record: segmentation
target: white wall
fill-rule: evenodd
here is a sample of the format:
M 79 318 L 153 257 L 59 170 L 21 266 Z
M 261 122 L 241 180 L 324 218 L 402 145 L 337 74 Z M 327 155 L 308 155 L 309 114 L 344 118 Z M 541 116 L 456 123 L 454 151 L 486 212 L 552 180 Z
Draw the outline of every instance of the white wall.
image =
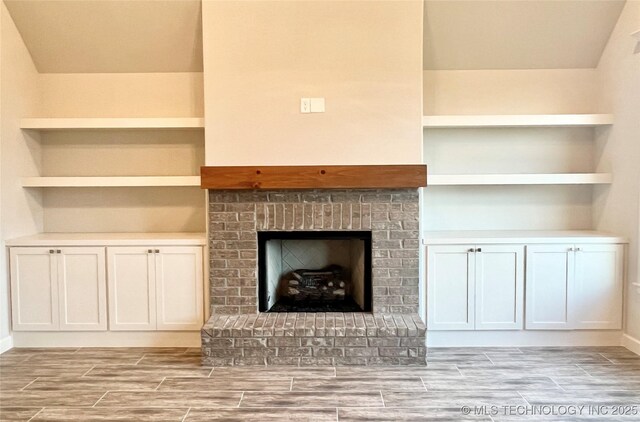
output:
M 205 81 L 206 157 L 207 165 L 400 164 L 421 163 L 422 67 L 422 0 L 405 1 L 276 1 L 204 1 L 202 7 Z M 300 97 L 326 97 L 325 114 L 300 114 Z
M 479 129 L 424 129 L 424 162 L 428 165 L 428 174 L 568 173 L 594 172 L 597 151 L 594 139 L 595 133 L 592 128 L 483 128 Z M 558 70 L 478 70 L 424 71 L 424 100 L 425 114 L 441 115 L 454 114 L 525 114 L 592 113 L 597 111 L 597 72 L 592 69 L 562 69 Z M 516 186 L 484 186 L 428 187 L 424 190 L 423 201 L 424 229 L 429 230 L 575 230 L 592 228 L 592 202 L 593 188 L 589 186 Z
M 593 69 L 539 69 L 537 70 L 445 70 L 424 72 L 424 105 L 425 115 L 470 114 L 512 114 L 593 113 L 597 102 L 597 72 Z
M 40 77 L 40 103 L 38 112 L 43 116 L 52 117 L 200 117 L 204 116 L 203 85 L 203 73 L 98 73 L 50 74 L 42 73 Z
M 110 176 L 165 175 L 199 175 L 199 167 L 204 164 L 204 136 L 202 130 L 140 131 L 63 131 L 45 132 L 41 134 L 42 156 L 41 174 L 45 176 Z M 40 74 L 40 117 L 203 117 L 203 73 L 98 73 L 94 74 Z M 43 194 L 44 212 L 44 231 L 51 232 L 204 232 L 206 222 L 204 192 L 197 187 L 189 188 L 168 188 L 46 189 Z
M 639 238 L 640 188 L 640 54 L 632 54 L 638 43 L 630 34 L 640 30 L 640 1 L 627 1 L 619 20 L 604 51 L 597 69 L 601 88 L 600 109 L 614 113 L 615 122 L 611 129 L 598 132 L 597 140 L 599 150 L 598 169 L 614 171 L 614 184 L 608 189 L 597 190 L 594 211 L 594 224 L 598 229 L 611 231 L 630 238 L 628 277 L 629 282 L 640 282 L 639 266 L 640 260 Z M 640 340 L 640 294 L 635 287 L 628 286 L 626 308 L 626 332 L 636 339 Z
M 2 113 L 0 117 L 0 139 L 2 152 L 1 161 L 0 191 L 2 195 L 1 208 L 0 232 L 2 236 L 0 244 L 0 342 L 6 342 L 10 332 L 10 320 L 8 271 L 5 240 L 9 238 L 36 233 L 42 230 L 42 216 L 41 195 L 37 192 L 30 192 L 21 188 L 19 181 L 19 177 L 37 175 L 40 158 L 40 148 L 36 134 L 25 134 L 19 128 L 19 118 L 33 116 L 36 112 L 38 96 L 38 75 L 30 56 L 3 2 L 0 6 L 1 32 L 0 62 L 2 67 L 0 74 L 0 98 Z

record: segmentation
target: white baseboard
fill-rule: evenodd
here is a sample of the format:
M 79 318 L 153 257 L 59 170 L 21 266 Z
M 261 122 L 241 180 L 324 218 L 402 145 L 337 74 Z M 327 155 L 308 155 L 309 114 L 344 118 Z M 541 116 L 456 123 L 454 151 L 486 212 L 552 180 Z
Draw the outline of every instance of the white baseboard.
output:
M 201 347 L 200 331 L 144 332 L 116 332 L 112 331 L 98 332 L 19 332 L 13 331 L 13 346 L 17 348 L 30 347 Z
M 1 354 L 13 348 L 14 347 L 13 340 L 12 336 L 7 336 L 1 339 L 0 340 L 0 354 Z
M 640 340 L 631 336 L 627 334 L 623 334 L 622 341 L 622 345 L 631 351 L 639 355 L 640 355 Z
M 494 347 L 559 346 L 620 346 L 622 335 L 622 331 L 584 330 L 567 331 L 555 330 L 529 330 L 509 331 L 504 330 L 500 331 L 426 331 L 427 347 Z

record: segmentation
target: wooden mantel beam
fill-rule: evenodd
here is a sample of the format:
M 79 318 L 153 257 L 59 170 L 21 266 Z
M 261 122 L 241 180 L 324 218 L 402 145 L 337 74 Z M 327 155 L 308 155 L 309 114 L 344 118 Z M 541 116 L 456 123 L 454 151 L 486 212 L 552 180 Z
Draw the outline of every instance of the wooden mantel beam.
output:
M 201 166 L 201 188 L 206 189 L 223 190 L 242 189 L 246 190 L 257 189 L 342 189 L 359 188 L 364 189 L 387 188 L 415 188 L 427 186 L 427 170 L 426 165 L 335 165 L 331 166 Z

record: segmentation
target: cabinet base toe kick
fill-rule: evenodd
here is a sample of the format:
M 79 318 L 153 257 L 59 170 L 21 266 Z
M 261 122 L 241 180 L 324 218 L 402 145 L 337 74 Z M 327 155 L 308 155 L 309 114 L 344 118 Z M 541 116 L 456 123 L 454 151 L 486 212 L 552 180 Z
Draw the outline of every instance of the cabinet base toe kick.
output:
M 505 330 L 473 331 L 427 331 L 426 338 L 427 347 L 502 347 L 506 348 L 529 347 L 576 347 L 599 346 L 622 346 L 623 333 L 621 330 L 518 330 L 509 331 Z
M 151 348 L 166 347 L 195 348 L 199 349 L 201 345 L 200 330 L 195 331 L 144 331 L 132 332 L 114 331 L 92 332 L 39 332 L 33 331 L 13 332 L 13 346 L 17 348 L 62 347 L 67 348 L 112 347 Z

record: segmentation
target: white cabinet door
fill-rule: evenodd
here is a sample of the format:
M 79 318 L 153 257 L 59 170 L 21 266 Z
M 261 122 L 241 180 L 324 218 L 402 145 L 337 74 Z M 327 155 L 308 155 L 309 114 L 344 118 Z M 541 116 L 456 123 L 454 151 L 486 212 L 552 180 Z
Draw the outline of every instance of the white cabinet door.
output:
M 102 331 L 107 330 L 105 247 L 77 247 L 58 249 L 57 257 L 58 261 L 57 265 L 60 321 L 60 331 Z
M 156 304 L 155 269 L 153 249 L 145 247 L 107 247 L 108 273 L 108 284 L 109 326 L 110 330 L 156 330 Z
M 524 247 L 516 245 L 477 245 L 475 255 L 476 263 L 475 328 L 478 330 L 523 329 L 524 274 Z
M 46 248 L 29 248 L 15 247 L 10 249 L 10 267 L 13 329 L 17 331 L 51 331 L 58 330 L 59 326 L 57 273 L 57 258 L 54 249 Z
M 155 255 L 157 330 L 198 330 L 202 328 L 203 322 L 203 256 L 201 247 L 161 247 Z
M 474 330 L 475 257 L 472 245 L 444 246 L 428 246 L 427 254 L 427 328 L 433 330 Z
M 527 246 L 526 259 L 527 264 L 526 273 L 526 320 L 525 325 L 527 329 L 570 329 L 572 324 L 570 317 L 572 311 L 570 297 L 573 290 L 574 270 L 574 260 L 573 245 L 534 245 Z
M 622 329 L 624 247 L 620 245 L 577 245 L 575 249 L 575 274 L 574 291 L 571 295 L 574 309 L 573 322 L 576 329 Z

